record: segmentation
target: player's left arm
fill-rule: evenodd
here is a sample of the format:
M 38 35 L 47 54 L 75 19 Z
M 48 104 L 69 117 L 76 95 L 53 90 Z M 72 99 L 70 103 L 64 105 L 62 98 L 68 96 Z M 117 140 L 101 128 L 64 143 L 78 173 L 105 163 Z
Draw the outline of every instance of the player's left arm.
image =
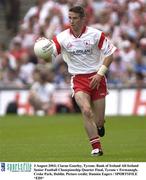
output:
M 113 60 L 113 55 L 112 54 L 109 56 L 105 57 L 105 58 L 103 62 L 103 63 L 95 75 L 91 77 L 90 87 L 93 89 L 97 86 L 97 89 L 102 78 L 106 73 L 107 72 L 109 67 Z
M 113 45 L 109 39 L 104 36 L 104 33 L 102 33 L 101 36 L 98 46 L 103 56 L 104 56 L 103 63 L 99 69 L 97 70 L 97 74 L 91 77 L 90 87 L 93 89 L 97 86 L 97 89 L 102 78 L 106 73 L 109 67 L 113 60 L 113 54 L 114 52 L 117 48 Z
M 103 62 L 103 63 L 99 69 L 98 71 L 97 69 L 97 75 L 104 76 L 106 73 L 113 60 L 113 54 L 110 55 L 106 57 L 105 58 Z

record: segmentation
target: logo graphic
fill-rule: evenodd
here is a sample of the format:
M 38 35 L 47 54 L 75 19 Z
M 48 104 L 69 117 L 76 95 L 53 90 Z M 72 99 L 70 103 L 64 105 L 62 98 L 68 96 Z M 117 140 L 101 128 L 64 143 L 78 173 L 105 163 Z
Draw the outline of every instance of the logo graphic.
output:
M 5 163 L 1 163 L 1 171 L 4 172 L 5 170 Z
M 87 55 L 85 54 L 90 55 L 92 53 L 92 49 L 78 49 L 76 50 L 70 51 L 70 54 L 73 55 Z
M 31 172 L 32 168 L 32 164 L 31 163 L 27 163 L 23 162 L 25 163 L 0 163 L 0 171 L 3 172 L 7 171 L 12 172 Z
M 84 43 L 85 47 L 89 47 L 91 44 L 90 45 L 90 40 L 84 40 Z
M 25 163 L 7 163 L 7 169 L 6 167 L 7 171 L 14 172 L 31 172 L 32 164 L 31 163 L 27 163 L 23 162 Z
M 72 48 L 73 46 L 70 42 L 67 44 L 67 48 Z

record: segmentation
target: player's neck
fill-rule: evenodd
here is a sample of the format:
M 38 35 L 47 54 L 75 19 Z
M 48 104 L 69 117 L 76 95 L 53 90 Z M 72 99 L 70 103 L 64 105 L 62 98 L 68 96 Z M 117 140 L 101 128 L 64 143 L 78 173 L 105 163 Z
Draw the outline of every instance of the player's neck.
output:
M 80 30 L 76 31 L 78 30 L 75 31 L 74 29 L 73 32 L 76 37 L 80 36 L 80 35 L 82 31 Z
M 71 30 L 72 34 L 76 37 L 80 37 L 84 32 L 86 28 L 85 24 L 84 26 L 77 28 L 71 28 Z

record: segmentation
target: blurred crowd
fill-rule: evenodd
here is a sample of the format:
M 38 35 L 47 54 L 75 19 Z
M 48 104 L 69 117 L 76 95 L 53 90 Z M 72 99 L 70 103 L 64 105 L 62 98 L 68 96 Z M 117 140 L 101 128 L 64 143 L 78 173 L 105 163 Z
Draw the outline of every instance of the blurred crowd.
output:
M 11 35 L 15 34 L 18 30 L 19 22 L 20 18 L 20 14 L 21 0 L 0 0 L 0 3 L 1 11 L 3 11 L 5 22 L 6 29 Z
M 7 48 L 4 43 L 0 43 L 0 87 L 21 87 L 19 88 L 31 87 L 36 82 L 38 77 L 42 71 L 46 71 L 47 81 L 53 83 L 56 88 L 70 88 L 70 76 L 67 71 L 67 66 L 63 61 L 61 56 L 58 56 L 53 62 L 49 63 L 45 62 L 43 59 L 39 59 L 34 55 L 33 46 L 36 39 L 41 36 L 44 36 L 50 39 L 55 35 L 68 27 L 68 9 L 74 5 L 81 5 L 85 8 L 87 15 L 87 25 L 100 29 L 109 37 L 118 48 L 118 50 L 114 55 L 114 60 L 107 75 L 109 86 L 114 87 L 139 87 L 146 86 L 146 0 L 53 0 L 37 0 L 33 7 L 31 7 L 20 22 L 16 18 L 15 29 L 15 35 Z M 9 24 L 11 24 L 11 19 L 10 21 Z

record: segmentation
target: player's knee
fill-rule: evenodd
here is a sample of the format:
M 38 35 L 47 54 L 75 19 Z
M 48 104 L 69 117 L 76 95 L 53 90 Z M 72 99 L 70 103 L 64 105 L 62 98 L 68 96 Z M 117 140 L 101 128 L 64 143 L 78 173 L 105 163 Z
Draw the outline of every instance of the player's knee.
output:
M 86 116 L 88 119 L 93 118 L 93 113 L 90 107 L 84 107 L 82 111 L 85 117 Z

